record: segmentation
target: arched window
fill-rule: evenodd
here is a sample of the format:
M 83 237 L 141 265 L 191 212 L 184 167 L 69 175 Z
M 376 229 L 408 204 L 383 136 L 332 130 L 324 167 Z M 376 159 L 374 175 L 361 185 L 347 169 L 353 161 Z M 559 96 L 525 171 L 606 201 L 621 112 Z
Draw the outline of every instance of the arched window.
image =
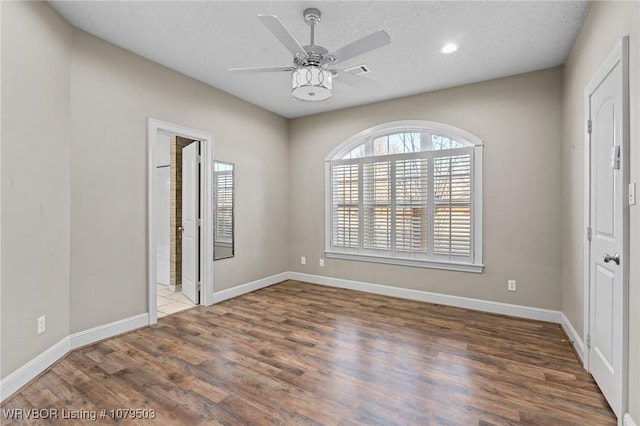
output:
M 339 258 L 477 272 L 482 272 L 482 140 L 462 130 L 444 124 L 425 121 L 398 121 L 377 126 L 361 132 L 338 146 L 326 159 L 327 180 L 326 205 L 326 256 Z

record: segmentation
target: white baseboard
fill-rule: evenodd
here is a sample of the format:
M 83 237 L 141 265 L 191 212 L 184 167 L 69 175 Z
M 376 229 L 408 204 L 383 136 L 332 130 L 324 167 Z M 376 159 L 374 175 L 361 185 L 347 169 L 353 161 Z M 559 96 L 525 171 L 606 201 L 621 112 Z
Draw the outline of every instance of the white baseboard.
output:
M 564 313 L 561 312 L 560 324 L 569 338 L 573 341 L 573 345 L 576 352 L 579 358 L 584 366 L 584 343 L 580 336 Z
M 97 327 L 84 331 L 72 334 L 69 338 L 71 350 L 84 346 L 121 334 L 149 325 L 149 315 L 145 313 Z
M 274 275 L 248 283 L 216 292 L 214 292 L 213 299 L 214 304 L 252 292 L 257 290 L 286 280 L 290 278 L 290 272 L 285 272 Z
M 293 272 L 289 272 L 289 279 L 335 287 L 357 290 L 377 294 L 444 305 L 458 307 L 523 318 L 559 323 L 561 318 L 561 312 L 551 310 L 470 298 L 388 286 L 315 275 Z
M 638 426 L 636 422 L 634 421 L 629 413 L 625 413 L 623 419 L 623 425 L 626 426 Z
M 0 401 L 3 401 L 17 391 L 52 365 L 58 360 L 67 354 L 70 350 L 69 336 L 61 340 L 9 375 L 0 381 Z
M 149 316 L 145 313 L 101 326 L 96 327 L 92 329 L 73 334 L 64 338 L 18 369 L 0 381 L 0 401 L 3 401 L 39 375 L 72 350 L 108 338 L 145 326 L 149 324 Z

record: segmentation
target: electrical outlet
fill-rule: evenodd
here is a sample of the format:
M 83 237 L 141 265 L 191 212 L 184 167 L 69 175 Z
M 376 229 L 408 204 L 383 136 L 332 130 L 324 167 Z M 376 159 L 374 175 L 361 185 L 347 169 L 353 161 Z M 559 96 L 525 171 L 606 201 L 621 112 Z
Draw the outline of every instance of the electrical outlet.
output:
M 44 332 L 46 328 L 45 316 L 42 316 L 37 319 L 37 333 L 40 334 L 44 333 Z
M 324 267 L 324 259 L 319 259 L 319 265 L 320 267 Z
M 516 291 L 516 280 L 508 280 L 508 290 L 511 291 Z
M 304 265 L 306 264 L 306 257 L 302 256 L 300 260 L 301 264 Z

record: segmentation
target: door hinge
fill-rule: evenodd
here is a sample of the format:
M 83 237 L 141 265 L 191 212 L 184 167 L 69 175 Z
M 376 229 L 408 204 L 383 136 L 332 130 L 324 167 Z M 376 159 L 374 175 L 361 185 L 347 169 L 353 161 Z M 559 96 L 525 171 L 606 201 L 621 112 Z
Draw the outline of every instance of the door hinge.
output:
M 587 122 L 587 131 L 590 135 L 592 132 L 592 121 L 590 118 Z
M 592 229 L 591 227 L 587 227 L 587 237 L 588 241 L 591 241 L 592 239 Z
M 202 221 L 203 220 L 199 219 L 197 221 L 198 226 L 202 226 Z
M 197 161 L 197 163 L 201 163 L 202 162 L 202 158 L 201 155 L 197 155 L 196 159 Z
M 590 350 L 591 346 L 591 337 L 589 333 L 586 337 L 586 343 L 585 341 L 587 348 L 589 348 Z
M 196 285 L 196 290 L 199 291 L 201 290 L 201 284 L 199 281 Z

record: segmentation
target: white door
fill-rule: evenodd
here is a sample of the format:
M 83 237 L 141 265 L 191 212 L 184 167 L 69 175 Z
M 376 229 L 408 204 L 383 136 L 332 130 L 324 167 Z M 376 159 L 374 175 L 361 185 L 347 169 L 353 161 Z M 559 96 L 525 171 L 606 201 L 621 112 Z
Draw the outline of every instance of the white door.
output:
M 589 310 L 587 344 L 589 369 L 617 417 L 622 417 L 624 353 L 625 338 L 626 294 L 624 280 L 625 256 L 626 206 L 625 161 L 626 151 L 625 140 L 627 133 L 624 126 L 628 125 L 626 118 L 624 92 L 625 88 L 622 55 L 619 47 L 619 55 L 612 54 L 586 90 L 588 112 L 590 121 L 590 208 L 591 243 L 589 249 Z
M 199 229 L 198 225 L 199 211 L 199 173 L 198 160 L 199 142 L 197 141 L 188 145 L 182 149 L 182 293 L 195 304 L 199 304 L 199 291 L 198 287 L 199 269 Z

